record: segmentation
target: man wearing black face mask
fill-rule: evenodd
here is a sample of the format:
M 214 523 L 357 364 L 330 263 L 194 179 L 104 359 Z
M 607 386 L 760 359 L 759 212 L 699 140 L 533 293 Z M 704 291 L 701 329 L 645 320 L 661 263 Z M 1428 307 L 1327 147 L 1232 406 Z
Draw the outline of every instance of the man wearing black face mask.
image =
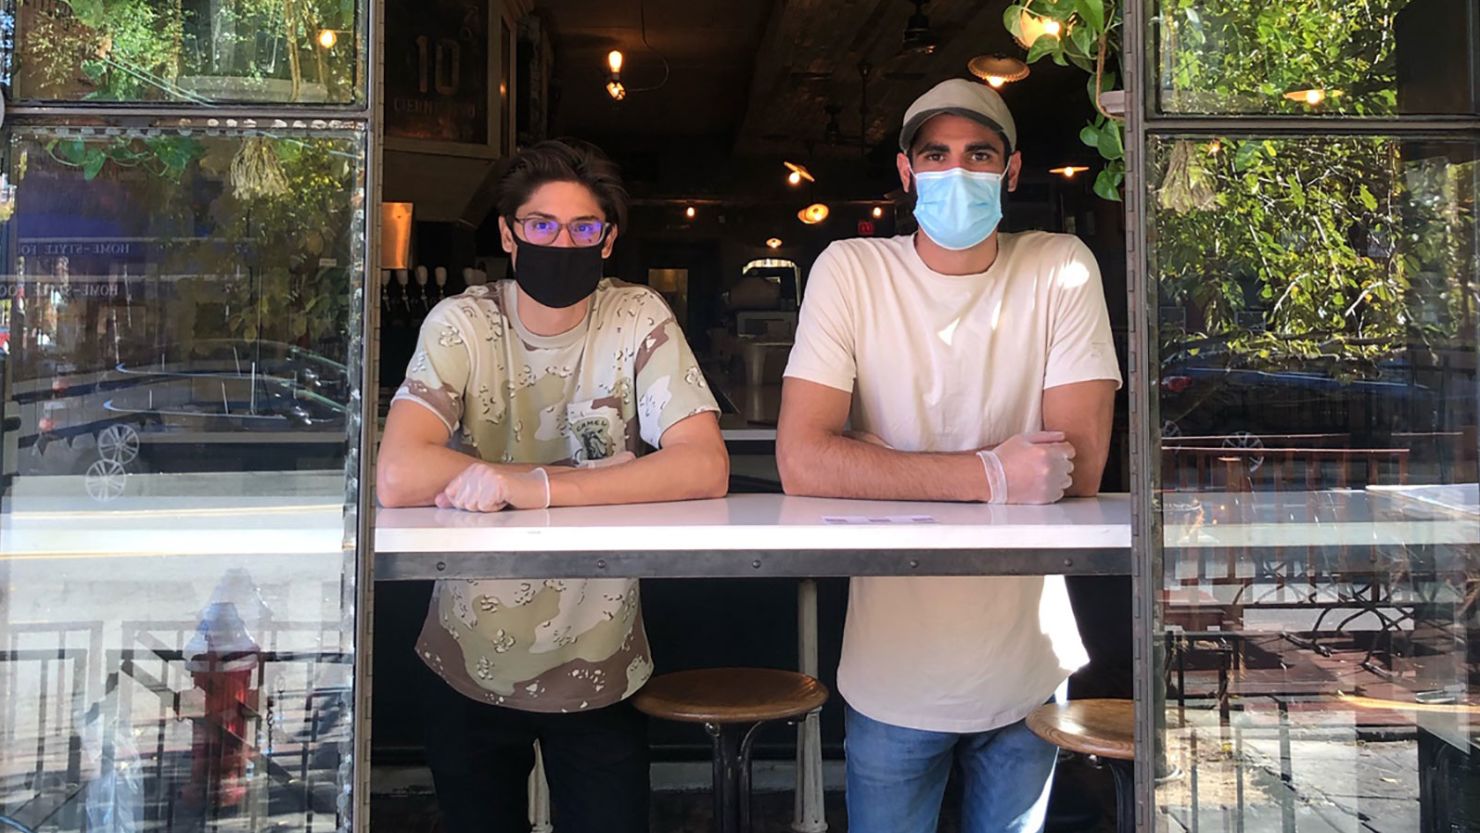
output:
M 718 408 L 670 310 L 653 290 L 602 278 L 603 267 L 624 217 L 626 196 L 613 164 L 592 145 L 565 140 L 541 143 L 513 157 L 499 183 L 498 208 L 503 247 L 512 255 L 514 278 L 448 298 L 431 311 L 388 419 L 377 465 L 377 496 L 384 506 L 430 505 L 473 512 L 722 497 L 728 486 L 728 461 L 716 417 Z M 652 668 L 635 579 L 439 582 L 416 650 L 426 665 L 427 751 L 448 833 L 528 830 L 526 780 L 533 763 L 532 743 L 541 741 L 556 827 L 564 833 L 631 833 L 647 830 L 648 766 L 644 721 L 625 700 L 648 680 Z

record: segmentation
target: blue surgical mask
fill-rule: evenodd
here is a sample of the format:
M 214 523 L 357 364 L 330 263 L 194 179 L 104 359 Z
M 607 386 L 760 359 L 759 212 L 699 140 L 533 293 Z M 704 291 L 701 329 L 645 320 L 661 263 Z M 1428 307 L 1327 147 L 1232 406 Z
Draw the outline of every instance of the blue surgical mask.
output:
M 914 215 L 920 227 L 930 239 L 943 248 L 955 251 L 970 249 L 988 238 L 996 229 L 1002 218 L 1002 174 L 953 168 L 948 170 L 914 173 L 916 196 Z

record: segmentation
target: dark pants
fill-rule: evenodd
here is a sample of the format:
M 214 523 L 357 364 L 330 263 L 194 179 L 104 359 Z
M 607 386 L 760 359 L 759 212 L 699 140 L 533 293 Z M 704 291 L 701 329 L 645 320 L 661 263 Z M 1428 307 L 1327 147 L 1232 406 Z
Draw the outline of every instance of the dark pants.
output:
M 534 764 L 533 742 L 539 740 L 551 795 L 553 826 L 561 833 L 647 833 L 650 789 L 646 718 L 626 702 L 589 712 L 545 714 L 508 709 L 477 702 L 455 691 L 422 666 L 427 757 L 434 779 L 444 833 L 529 833 L 527 781 Z

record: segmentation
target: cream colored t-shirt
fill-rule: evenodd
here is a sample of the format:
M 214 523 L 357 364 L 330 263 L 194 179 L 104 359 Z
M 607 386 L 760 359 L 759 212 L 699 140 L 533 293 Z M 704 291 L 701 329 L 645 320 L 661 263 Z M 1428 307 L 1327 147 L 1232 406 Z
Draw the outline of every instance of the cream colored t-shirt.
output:
M 545 464 L 578 463 L 658 446 L 667 428 L 693 415 L 719 409 L 671 312 L 656 291 L 607 279 L 599 284 L 581 324 L 565 334 L 548 337 L 531 334 L 516 317 L 517 291 L 512 280 L 473 289 L 439 303 L 424 322 L 404 383 L 394 398 L 417 403 L 436 414 L 463 449 L 488 461 Z M 439 581 L 417 647 L 422 660 L 461 693 L 484 702 L 536 712 L 576 711 L 610 705 L 632 694 L 646 682 L 652 669 L 636 579 Z
M 796 342 L 785 375 L 853 393 L 852 428 L 876 434 L 895 449 L 916 452 L 956 452 L 996 445 L 1019 433 L 1042 429 L 1042 393 L 1047 388 L 1090 380 L 1121 381 L 1098 267 L 1087 247 L 1074 236 L 1035 232 L 999 235 L 1000 254 L 987 273 L 952 277 L 931 271 L 918 256 L 911 236 L 837 241 L 821 254 L 809 275 Z M 1046 700 L 1067 675 L 1086 661 L 1062 577 L 853 578 L 837 686 L 852 707 L 874 720 L 909 728 L 960 733 L 985 731 L 1018 721 Z

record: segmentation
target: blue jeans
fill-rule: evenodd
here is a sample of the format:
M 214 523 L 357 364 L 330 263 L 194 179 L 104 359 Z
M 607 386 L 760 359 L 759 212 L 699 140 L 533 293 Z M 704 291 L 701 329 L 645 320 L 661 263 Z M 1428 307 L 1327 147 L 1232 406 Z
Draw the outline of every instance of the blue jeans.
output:
M 848 830 L 852 833 L 936 833 L 944 792 L 953 761 L 959 764 L 963 783 L 962 833 L 1037 833 L 1043 829 L 1057 752 L 1057 748 L 1033 734 L 1022 721 L 995 730 L 972 734 L 955 734 L 902 728 L 873 720 L 848 707 L 846 715 L 846 755 Z

